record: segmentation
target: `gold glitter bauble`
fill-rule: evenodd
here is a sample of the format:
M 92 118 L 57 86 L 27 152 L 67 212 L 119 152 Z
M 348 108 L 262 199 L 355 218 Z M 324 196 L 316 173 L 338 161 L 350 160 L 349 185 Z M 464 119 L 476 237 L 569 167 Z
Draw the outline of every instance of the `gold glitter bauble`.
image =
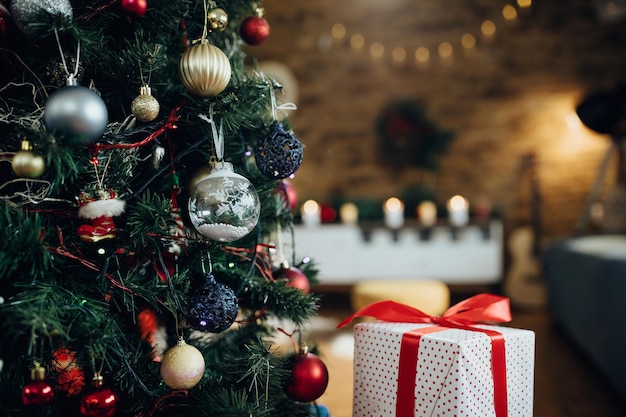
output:
M 212 30 L 223 31 L 227 26 L 229 21 L 227 13 L 223 9 L 219 8 L 216 8 L 209 11 L 207 16 L 209 25 Z
M 25 140 L 22 144 L 21 150 L 16 153 L 13 158 L 11 164 L 12 170 L 18 177 L 25 178 L 37 178 L 42 175 L 45 169 L 45 162 L 43 157 L 39 154 L 33 151 L 29 142 Z
M 226 88 L 230 80 L 231 74 L 231 66 L 228 57 L 218 48 L 210 44 L 207 39 L 203 38 L 197 43 L 190 47 L 182 56 L 179 65 L 179 70 L 182 83 L 189 92 L 196 95 L 206 97 L 216 96 Z
M 191 345 L 186 344 L 182 338 L 178 340 L 177 345 L 172 347 L 166 351 L 161 361 L 160 374 L 165 384 L 173 390 L 184 390 L 189 389 L 197 385 L 204 375 L 205 365 L 204 358 L 202 354 L 198 349 Z
M 140 95 L 135 98 L 131 104 L 131 112 L 140 122 L 149 122 L 155 120 L 159 113 L 160 109 L 160 104 L 151 94 L 151 89 L 147 86 L 142 86 L 140 89 Z

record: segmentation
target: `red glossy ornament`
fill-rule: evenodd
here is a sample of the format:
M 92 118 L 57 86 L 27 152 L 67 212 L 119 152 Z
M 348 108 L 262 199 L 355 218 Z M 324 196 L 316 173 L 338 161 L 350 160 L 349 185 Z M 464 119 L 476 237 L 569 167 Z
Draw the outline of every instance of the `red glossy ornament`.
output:
M 31 371 L 31 382 L 27 383 L 22 390 L 21 399 L 24 406 L 35 406 L 39 407 L 44 406 L 51 402 L 54 397 L 54 392 L 52 388 L 48 383 L 44 381 L 45 377 L 45 370 L 39 363 L 35 362 L 35 366 Z
M 288 181 L 283 179 L 279 184 L 278 189 L 280 194 L 288 205 L 292 213 L 296 212 L 298 205 L 298 197 L 295 188 L 292 183 Z
M 55 389 L 58 391 L 62 391 L 66 392 L 68 396 L 73 396 L 79 394 L 85 386 L 85 380 L 83 371 L 79 367 L 76 361 L 75 353 L 66 348 L 58 348 L 53 355 L 53 364 L 57 374 Z
M 327 387 L 329 378 L 327 367 L 319 357 L 311 353 L 307 353 L 305 348 L 304 352 L 294 355 L 291 359 L 291 376 L 284 387 L 284 391 L 288 397 L 296 401 L 307 403 L 314 401 L 320 397 L 325 391 Z
M 103 381 L 102 376 L 96 374 L 93 379 L 94 390 L 84 395 L 81 400 L 80 405 L 80 415 L 84 417 L 111 417 L 115 414 L 115 410 L 117 401 L 117 396 L 113 391 L 108 388 L 103 386 Z
M 6 7 L 1 4 L 0 5 L 0 34 L 5 34 L 7 30 L 7 28 L 11 19 L 11 16 L 9 11 Z
M 23 389 L 21 394 L 22 404 L 25 406 L 34 406 L 41 407 L 50 403 L 54 397 L 54 392 L 51 386 L 46 382 L 42 380 L 36 380 L 26 384 Z
M 293 267 L 288 267 L 286 268 L 282 267 L 274 273 L 274 278 L 279 279 L 284 279 L 288 281 L 287 285 L 291 287 L 297 288 L 307 294 L 310 292 L 310 283 L 306 275 L 302 271 L 297 268 Z
M 121 6 L 126 13 L 132 14 L 136 16 L 143 16 L 147 9 L 147 0 L 121 0 Z
M 261 16 L 250 16 L 241 23 L 240 30 L 240 34 L 242 38 L 247 44 L 255 46 L 259 45 L 265 41 L 269 37 L 270 31 L 269 23 Z

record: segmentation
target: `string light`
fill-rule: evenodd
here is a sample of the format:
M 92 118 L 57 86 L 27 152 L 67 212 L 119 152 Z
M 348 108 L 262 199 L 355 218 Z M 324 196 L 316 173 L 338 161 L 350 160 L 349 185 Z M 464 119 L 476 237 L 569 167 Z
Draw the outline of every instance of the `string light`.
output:
M 365 40 L 363 36 L 359 34 L 355 34 L 351 36 L 350 40 L 350 44 L 353 49 L 361 49 L 363 48 L 365 44 Z
M 502 10 L 502 16 L 507 20 L 512 20 L 516 19 L 517 15 L 517 9 L 513 6 L 509 4 L 509 5 L 504 6 Z
M 455 53 L 455 44 L 457 44 L 466 51 L 476 47 L 477 41 L 475 34 L 469 33 L 465 33 L 457 40 L 443 40 L 436 45 L 430 48 L 426 46 L 417 46 L 414 51 L 413 56 L 415 61 L 419 64 L 426 64 L 431 58 L 431 49 L 441 58 L 449 58 Z M 393 63 L 398 64 L 405 63 L 411 49 L 403 46 L 397 46 L 387 49 L 386 45 L 379 41 L 372 41 L 368 46 L 369 55 L 373 58 L 379 59 L 385 56 L 387 51 Z M 349 34 L 348 28 L 342 23 L 338 22 L 332 25 L 330 32 L 332 38 L 336 40 L 342 40 L 348 37 L 348 42 L 351 48 L 355 50 L 361 50 L 366 48 L 366 38 L 360 33 Z M 517 8 L 511 4 L 505 5 L 501 10 L 501 16 L 507 21 L 516 20 L 519 14 L 518 8 L 529 8 L 532 4 L 532 0 L 516 0 L 517 4 Z M 491 42 L 497 31 L 497 26 L 494 20 L 487 19 L 481 23 L 479 29 L 484 41 Z
M 494 22 L 490 20 L 485 20 L 481 25 L 481 32 L 486 36 L 491 36 L 495 34 L 496 30 L 496 26 Z
M 428 61 L 430 57 L 430 51 L 425 47 L 418 47 L 415 52 L 415 57 L 416 61 L 423 63 Z
M 346 34 L 347 31 L 345 25 L 344 25 L 340 23 L 337 23 L 332 26 L 331 31 L 331 36 L 335 39 L 339 40 L 344 38 Z
M 462 36 L 461 41 L 461 45 L 466 49 L 470 49 L 476 46 L 476 40 L 475 36 L 469 33 L 467 33 Z
M 371 56 L 375 58 L 379 58 L 383 56 L 384 54 L 384 49 L 385 49 L 383 44 L 379 42 L 374 42 L 370 47 L 370 52 Z
M 451 56 L 453 52 L 453 46 L 448 42 L 442 42 L 438 47 L 438 52 L 439 56 L 443 58 L 447 58 Z

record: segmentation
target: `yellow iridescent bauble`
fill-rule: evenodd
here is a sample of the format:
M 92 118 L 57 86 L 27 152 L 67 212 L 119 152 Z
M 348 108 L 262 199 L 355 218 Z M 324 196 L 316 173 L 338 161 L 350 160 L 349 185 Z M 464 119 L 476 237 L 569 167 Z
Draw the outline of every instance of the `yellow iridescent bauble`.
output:
M 198 384 L 204 375 L 205 365 L 204 358 L 202 354 L 196 347 L 186 344 L 182 338 L 179 338 L 177 344 L 166 351 L 161 361 L 160 374 L 165 384 L 170 388 L 174 390 L 184 390 L 189 389 Z
M 140 89 L 140 95 L 133 100 L 131 104 L 131 112 L 140 122 L 149 122 L 155 120 L 159 113 L 160 109 L 160 104 L 151 94 L 151 89 L 147 86 L 142 86 Z
M 11 162 L 12 171 L 19 177 L 24 178 L 30 178 L 32 179 L 37 178 L 42 175 L 45 169 L 45 162 L 43 156 L 31 150 L 32 148 L 30 144 L 27 140 L 22 141 L 21 150 L 15 154 Z
M 231 66 L 228 58 L 223 51 L 209 43 L 207 39 L 203 38 L 197 43 L 196 43 L 186 50 L 181 58 L 179 65 L 179 69 L 181 80 L 186 89 L 192 94 L 204 97 L 210 97 L 215 96 L 222 92 L 227 86 L 231 77 Z

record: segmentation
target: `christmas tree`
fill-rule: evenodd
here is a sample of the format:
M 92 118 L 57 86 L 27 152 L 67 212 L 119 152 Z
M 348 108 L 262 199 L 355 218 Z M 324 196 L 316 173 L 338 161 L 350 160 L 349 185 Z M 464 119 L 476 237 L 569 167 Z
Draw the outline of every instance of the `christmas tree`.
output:
M 322 361 L 304 345 L 313 343 L 304 331 L 319 308 L 319 296 L 309 291 L 316 278 L 316 267 L 285 251 L 283 241 L 293 229 L 295 198 L 289 179 L 302 163 L 302 146 L 282 110 L 294 107 L 280 101 L 281 84 L 258 70 L 253 49 L 268 38 L 270 26 L 260 3 L 246 0 L 213 1 L 187 0 L 3 0 L 0 4 L 0 256 L 0 414 L 4 416 L 308 416 L 316 413 L 314 402 L 325 390 L 329 375 Z M 278 336 L 287 335 L 289 348 L 277 348 L 275 342 Z

